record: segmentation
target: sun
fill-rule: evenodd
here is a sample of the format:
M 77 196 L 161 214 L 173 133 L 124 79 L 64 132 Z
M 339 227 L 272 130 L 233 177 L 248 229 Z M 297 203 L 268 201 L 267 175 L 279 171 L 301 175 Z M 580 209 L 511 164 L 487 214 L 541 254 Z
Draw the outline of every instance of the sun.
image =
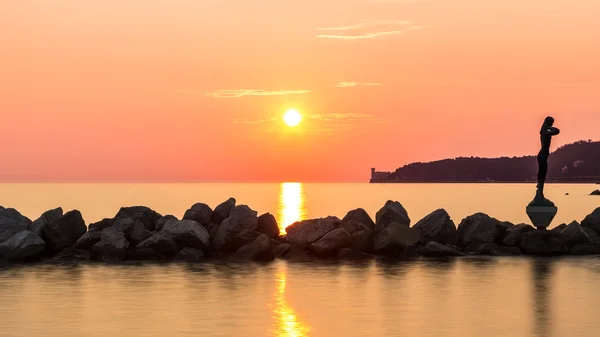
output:
M 283 117 L 284 121 L 288 126 L 293 127 L 299 124 L 302 118 L 302 117 L 299 111 L 295 109 L 290 109 L 285 112 L 285 113 Z

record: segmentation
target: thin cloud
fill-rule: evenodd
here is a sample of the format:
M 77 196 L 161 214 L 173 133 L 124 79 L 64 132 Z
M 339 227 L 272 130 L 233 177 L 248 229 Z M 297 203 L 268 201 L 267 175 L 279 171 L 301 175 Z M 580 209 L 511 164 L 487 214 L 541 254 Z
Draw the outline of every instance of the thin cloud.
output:
M 233 89 L 229 90 L 217 90 L 206 92 L 205 95 L 215 98 L 238 98 L 248 96 L 275 96 L 292 95 L 310 93 L 310 90 L 278 90 L 270 91 L 259 89 Z
M 343 88 L 359 86 L 380 86 L 381 84 L 382 83 L 368 82 L 363 82 L 345 81 L 338 81 L 336 85 L 336 87 Z
M 370 39 L 384 36 L 401 34 L 408 30 L 423 28 L 422 26 L 413 25 L 411 21 L 391 20 L 367 20 L 353 25 L 337 26 L 317 28 L 320 31 L 327 31 L 332 33 L 317 34 L 318 38 L 349 40 L 366 39 Z

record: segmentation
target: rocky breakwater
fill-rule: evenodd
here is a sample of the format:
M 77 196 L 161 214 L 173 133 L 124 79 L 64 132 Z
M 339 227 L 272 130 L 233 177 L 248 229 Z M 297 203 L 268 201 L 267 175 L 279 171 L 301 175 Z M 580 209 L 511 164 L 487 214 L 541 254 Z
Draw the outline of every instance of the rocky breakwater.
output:
M 203 203 L 194 204 L 180 219 L 173 215 L 162 215 L 147 207 L 141 206 L 123 207 L 112 217 L 87 225 L 78 209 L 64 213 L 62 208 L 48 210 L 33 222 L 15 209 L 0 207 L 0 261 L 7 262 L 70 261 L 188 261 L 193 262 L 212 259 L 268 262 L 277 258 L 292 261 L 311 261 L 323 259 L 366 259 L 378 256 L 393 257 L 436 257 L 478 255 L 506 256 L 521 255 L 600 254 L 600 207 L 582 220 L 560 225 L 551 230 L 538 230 L 527 224 L 514 224 L 496 219 L 483 213 L 477 213 L 464 218 L 457 226 L 444 209 L 435 210 L 413 225 L 406 209 L 398 201 L 387 201 L 376 214 L 374 221 L 364 209 L 351 210 L 341 219 L 335 216 L 299 221 L 287 227 L 285 235 L 281 235 L 275 217 L 268 213 L 260 215 L 246 205 L 237 205 L 235 199 L 231 198 L 213 208 Z

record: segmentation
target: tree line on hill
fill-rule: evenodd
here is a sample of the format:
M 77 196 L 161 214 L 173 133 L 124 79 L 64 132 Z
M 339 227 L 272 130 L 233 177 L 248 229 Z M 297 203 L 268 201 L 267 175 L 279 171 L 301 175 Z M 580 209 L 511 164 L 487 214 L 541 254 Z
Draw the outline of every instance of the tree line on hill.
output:
M 447 159 L 430 162 L 415 162 L 399 168 L 390 174 L 385 181 L 390 182 L 479 182 L 483 181 L 504 182 L 518 182 L 535 181 L 538 169 L 537 158 L 533 156 L 488 158 L 472 157 L 460 157 L 453 159 Z M 565 145 L 558 148 L 549 156 L 547 182 L 600 182 L 600 141 L 583 140 Z

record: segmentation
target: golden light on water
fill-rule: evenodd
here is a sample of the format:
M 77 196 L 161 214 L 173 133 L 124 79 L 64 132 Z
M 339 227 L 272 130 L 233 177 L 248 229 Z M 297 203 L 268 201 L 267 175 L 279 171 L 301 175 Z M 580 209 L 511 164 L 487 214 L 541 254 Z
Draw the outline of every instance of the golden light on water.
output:
M 303 187 L 302 183 L 281 183 L 278 208 L 278 223 L 280 227 L 280 232 L 285 235 L 285 228 L 293 223 L 304 219 L 306 214 L 304 199 Z
M 277 272 L 276 279 L 277 284 L 276 287 L 276 307 L 274 311 L 276 323 L 276 336 L 281 337 L 300 337 L 307 336 L 310 330 L 308 326 L 299 320 L 295 312 L 288 304 L 285 299 L 286 279 L 286 271 Z

